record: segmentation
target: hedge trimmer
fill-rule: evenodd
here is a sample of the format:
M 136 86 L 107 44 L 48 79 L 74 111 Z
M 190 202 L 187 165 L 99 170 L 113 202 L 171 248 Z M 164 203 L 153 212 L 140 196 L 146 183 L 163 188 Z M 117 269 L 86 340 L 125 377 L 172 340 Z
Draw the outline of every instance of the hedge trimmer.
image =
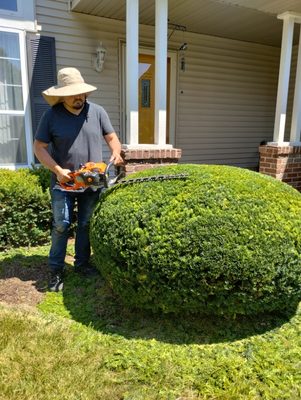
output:
M 119 173 L 116 177 L 110 178 L 109 174 L 110 168 L 114 165 L 112 161 L 107 164 L 103 162 L 98 163 L 88 162 L 88 163 L 81 165 L 79 169 L 69 173 L 70 181 L 66 183 L 60 183 L 61 189 L 72 192 L 81 192 L 90 187 L 94 191 L 102 187 L 108 188 L 117 183 L 127 185 L 135 183 L 154 181 L 159 181 L 177 179 L 187 179 L 187 174 L 176 174 L 158 175 L 147 177 L 127 179 L 120 180 L 124 175 L 123 173 Z

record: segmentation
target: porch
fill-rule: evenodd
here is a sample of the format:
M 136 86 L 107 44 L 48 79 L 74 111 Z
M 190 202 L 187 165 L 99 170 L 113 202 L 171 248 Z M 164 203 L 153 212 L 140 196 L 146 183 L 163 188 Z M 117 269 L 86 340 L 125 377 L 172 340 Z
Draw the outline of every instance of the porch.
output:
M 168 39 L 178 30 L 201 33 L 281 47 L 276 103 L 273 138 L 266 139 L 266 146 L 259 146 L 259 171 L 273 176 L 278 179 L 284 179 L 285 174 L 280 173 L 276 166 L 267 166 L 267 154 L 298 154 L 301 143 L 300 135 L 301 123 L 301 41 L 298 36 L 301 20 L 301 6 L 299 1 L 278 1 L 272 0 L 261 2 L 254 0 L 201 1 L 189 0 L 184 3 L 177 0 L 160 0 L 152 1 L 140 0 L 114 1 L 74 0 L 68 3 L 72 12 L 122 20 L 126 22 L 126 111 L 124 153 L 127 164 L 134 164 L 141 169 L 144 162 L 148 167 L 151 163 L 176 162 L 181 155 L 181 149 L 167 143 L 166 136 L 167 106 L 167 63 Z M 155 77 L 154 141 L 151 145 L 139 141 L 139 59 L 139 23 L 155 26 L 155 56 L 156 62 Z M 298 45 L 294 87 L 289 90 L 294 92 L 290 121 L 287 123 L 289 84 L 292 72 L 291 64 L 293 47 Z M 299 184 L 295 178 L 289 183 L 298 188 Z M 300 162 L 294 157 L 292 163 Z M 136 169 L 131 165 L 128 170 Z M 236 22 L 229 25 L 229 21 Z M 176 21 L 175 25 L 170 21 Z M 275 165 L 279 165 L 277 160 Z

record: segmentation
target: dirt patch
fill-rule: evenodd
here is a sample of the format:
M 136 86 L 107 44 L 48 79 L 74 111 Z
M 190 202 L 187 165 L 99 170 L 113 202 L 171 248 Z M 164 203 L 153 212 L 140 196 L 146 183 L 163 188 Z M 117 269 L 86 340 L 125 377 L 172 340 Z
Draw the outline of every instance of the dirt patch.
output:
M 25 304 L 33 306 L 37 305 L 43 298 L 47 287 L 47 280 L 48 274 L 46 265 L 42 265 L 39 267 L 32 268 L 14 264 L 15 265 L 10 265 L 3 268 L 0 275 L 0 301 L 10 304 Z
M 10 304 L 26 304 L 32 306 L 36 306 L 40 302 L 41 302 L 44 296 L 43 292 L 37 290 L 35 285 L 35 281 L 23 281 L 18 278 L 9 278 L 5 279 L 0 279 L 0 301 Z
M 46 263 L 31 267 L 24 267 L 20 262 L 20 265 L 15 264 L 13 265 L 3 266 L 0 276 L 0 302 L 4 302 L 8 304 L 14 305 L 26 304 L 24 305 L 35 306 L 42 301 L 46 291 L 47 291 L 47 283 L 49 275 L 47 265 Z M 65 261 L 68 263 L 73 263 L 73 257 L 67 256 Z

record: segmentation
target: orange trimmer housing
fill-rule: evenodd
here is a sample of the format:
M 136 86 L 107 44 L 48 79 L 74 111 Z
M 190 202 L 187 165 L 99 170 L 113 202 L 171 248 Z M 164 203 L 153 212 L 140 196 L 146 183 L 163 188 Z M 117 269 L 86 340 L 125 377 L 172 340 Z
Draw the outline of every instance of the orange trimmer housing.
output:
M 105 186 L 106 188 L 107 178 L 107 165 L 103 162 L 96 163 L 94 162 L 87 162 L 79 168 L 79 169 L 69 173 L 70 181 L 65 183 L 59 183 L 63 190 L 70 191 L 83 191 L 89 187 L 95 190 L 100 187 Z

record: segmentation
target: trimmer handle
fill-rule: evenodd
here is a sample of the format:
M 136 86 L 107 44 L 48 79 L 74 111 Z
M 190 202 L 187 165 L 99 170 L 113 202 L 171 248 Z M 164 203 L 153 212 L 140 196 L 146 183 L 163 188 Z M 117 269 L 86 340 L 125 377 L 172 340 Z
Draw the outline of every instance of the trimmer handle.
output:
M 104 184 L 105 188 L 109 188 L 115 184 L 116 184 L 118 180 L 122 177 L 123 177 L 123 173 L 119 173 L 118 175 L 113 178 L 110 179 L 109 174 L 110 171 L 113 166 L 114 168 L 114 163 L 115 162 L 111 161 L 107 164 L 104 174 L 105 178 L 104 180 Z

